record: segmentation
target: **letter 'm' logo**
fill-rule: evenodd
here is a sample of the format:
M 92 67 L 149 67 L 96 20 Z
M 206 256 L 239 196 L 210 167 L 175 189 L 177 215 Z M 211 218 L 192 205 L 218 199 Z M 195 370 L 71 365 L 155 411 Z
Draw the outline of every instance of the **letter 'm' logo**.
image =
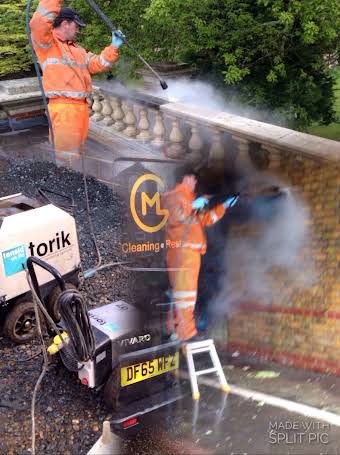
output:
M 153 226 L 146 225 L 140 218 L 137 213 L 136 208 L 136 197 L 137 191 L 141 184 L 149 180 L 156 182 L 161 188 L 164 188 L 164 184 L 162 180 L 157 176 L 153 174 L 144 174 L 137 179 L 132 187 L 130 195 L 130 207 L 133 219 L 139 228 L 146 232 L 150 233 L 154 233 L 162 229 L 165 224 L 167 220 L 169 215 L 168 210 L 161 208 L 160 199 L 160 195 L 157 191 L 151 199 L 145 192 L 141 191 L 141 208 L 143 216 L 147 215 L 147 206 L 151 208 L 155 205 L 155 210 L 157 215 L 164 217 L 157 225 Z

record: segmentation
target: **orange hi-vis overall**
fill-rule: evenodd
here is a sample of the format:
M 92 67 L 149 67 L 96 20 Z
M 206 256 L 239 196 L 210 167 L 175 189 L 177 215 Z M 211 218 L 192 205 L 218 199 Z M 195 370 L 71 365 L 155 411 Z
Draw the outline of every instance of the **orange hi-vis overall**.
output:
M 205 254 L 207 245 L 204 227 L 213 224 L 222 218 L 225 212 L 224 204 L 219 204 L 215 208 L 208 210 L 201 214 L 194 212 L 191 205 L 196 195 L 183 185 L 179 184 L 171 191 L 163 195 L 163 207 L 169 210 L 169 215 L 165 230 L 166 260 L 170 284 L 172 289 L 173 313 L 169 317 L 167 326 L 169 330 L 175 329 L 177 338 L 184 341 L 196 335 L 197 333 L 194 316 L 194 311 L 197 297 L 198 279 L 201 261 L 201 255 Z
M 74 42 L 62 41 L 58 35 L 58 30 L 51 27 L 61 8 L 62 0 L 41 0 L 30 22 L 33 45 L 43 73 L 43 85 L 45 93 L 49 100 L 49 112 L 51 119 L 56 152 L 67 155 L 71 152 L 79 154 L 88 132 L 88 107 L 86 99 L 91 93 L 92 89 L 91 74 L 107 71 L 118 58 L 118 49 L 111 45 L 107 47 L 98 55 L 86 51 Z

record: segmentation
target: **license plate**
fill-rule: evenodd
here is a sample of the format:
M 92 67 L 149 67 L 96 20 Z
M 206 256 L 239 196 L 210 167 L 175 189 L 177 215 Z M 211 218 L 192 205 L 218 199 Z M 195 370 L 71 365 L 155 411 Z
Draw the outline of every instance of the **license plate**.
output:
M 153 360 L 143 362 L 121 368 L 121 387 L 123 387 L 148 379 L 179 368 L 179 353 L 177 352 L 174 354 L 160 357 Z

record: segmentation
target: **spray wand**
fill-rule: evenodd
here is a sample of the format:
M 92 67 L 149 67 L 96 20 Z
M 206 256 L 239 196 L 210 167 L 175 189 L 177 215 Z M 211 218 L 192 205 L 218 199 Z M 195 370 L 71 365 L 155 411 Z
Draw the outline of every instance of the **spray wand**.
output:
M 230 198 L 230 207 L 233 206 L 236 199 L 240 198 L 240 200 L 250 200 L 257 197 L 261 197 L 270 200 L 274 200 L 288 195 L 288 188 L 276 186 L 275 185 L 256 191 L 242 190 L 238 192 L 223 192 L 218 194 L 210 195 L 204 195 L 208 200 L 207 204 L 196 212 L 200 213 L 204 213 L 209 210 L 224 202 L 226 199 Z
M 123 41 L 136 55 L 143 63 L 154 75 L 158 79 L 163 90 L 167 89 L 168 85 L 143 57 L 141 55 L 127 40 L 125 37 L 122 37 L 120 32 L 114 27 L 112 23 L 103 12 L 95 2 L 94 0 L 85 0 L 88 4 L 96 13 L 104 23 L 110 30 L 111 32 L 115 32 Z

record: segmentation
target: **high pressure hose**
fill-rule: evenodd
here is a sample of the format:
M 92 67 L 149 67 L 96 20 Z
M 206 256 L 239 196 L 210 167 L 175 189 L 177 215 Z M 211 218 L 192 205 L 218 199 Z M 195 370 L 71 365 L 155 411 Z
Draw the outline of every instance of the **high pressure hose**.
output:
M 48 123 L 50 133 L 51 143 L 53 151 L 55 151 L 55 144 L 53 131 L 50 117 L 49 113 L 48 108 L 47 98 L 44 91 L 39 65 L 36 57 L 32 41 L 31 32 L 29 24 L 30 20 L 30 11 L 32 4 L 33 0 L 28 0 L 27 5 L 25 11 L 25 25 L 26 33 L 28 40 L 33 62 L 37 77 L 40 90 L 42 94 L 43 103 Z

